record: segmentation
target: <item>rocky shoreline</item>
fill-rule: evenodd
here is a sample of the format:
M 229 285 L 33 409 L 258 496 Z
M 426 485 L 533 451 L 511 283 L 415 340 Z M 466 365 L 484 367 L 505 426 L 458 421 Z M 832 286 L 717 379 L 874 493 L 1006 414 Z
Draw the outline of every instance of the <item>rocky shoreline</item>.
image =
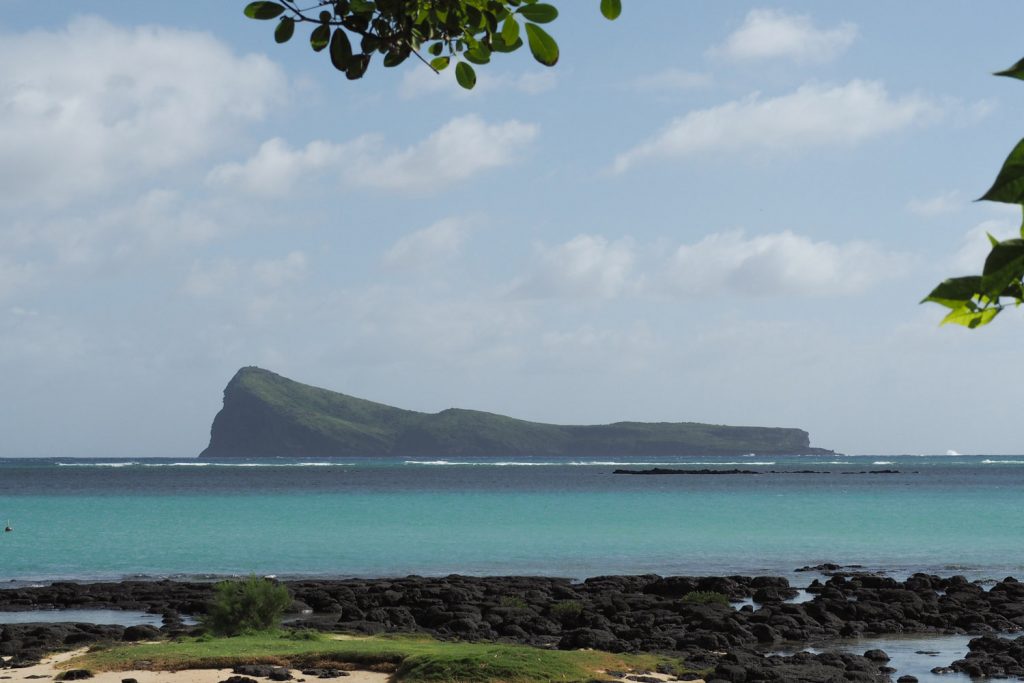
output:
M 967 658 L 936 669 L 963 672 L 973 676 L 1024 676 L 1024 637 L 1014 640 L 999 636 L 1024 631 L 1024 585 L 1009 577 L 987 588 L 958 576 L 944 577 L 916 574 L 903 581 L 879 575 L 844 572 L 830 564 L 821 568 L 835 574 L 805 586 L 812 598 L 803 602 L 787 602 L 800 593 L 783 577 L 663 577 L 655 575 L 594 577 L 581 582 L 545 577 L 409 577 L 390 579 L 298 580 L 285 582 L 294 598 L 290 627 L 366 634 L 419 632 L 446 639 L 512 642 L 561 649 L 592 648 L 619 652 L 648 651 L 678 654 L 692 667 L 713 671 L 706 680 L 722 682 L 789 681 L 800 682 L 912 680 L 906 677 L 893 679 L 886 654 L 875 650 L 861 655 L 801 652 L 787 657 L 771 654 L 781 649 L 824 648 L 837 639 L 898 634 L 975 634 Z M 140 610 L 163 615 L 163 627 L 74 624 L 13 624 L 0 627 L 0 654 L 9 668 L 33 664 L 45 653 L 99 641 L 138 640 L 189 633 L 180 616 L 203 614 L 214 589 L 210 583 L 175 581 L 126 581 L 105 583 L 55 583 L 42 587 L 0 589 L 0 611 L 51 609 L 101 609 Z

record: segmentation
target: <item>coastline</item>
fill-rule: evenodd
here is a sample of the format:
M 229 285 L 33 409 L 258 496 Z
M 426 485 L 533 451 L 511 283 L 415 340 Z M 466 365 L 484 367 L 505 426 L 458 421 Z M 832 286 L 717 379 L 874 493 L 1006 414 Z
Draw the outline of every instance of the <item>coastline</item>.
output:
M 89 680 L 95 683 L 120 683 L 129 678 L 139 683 L 220 683 L 234 674 L 232 668 L 198 668 L 172 671 L 141 669 L 133 669 L 118 671 L 95 672 Z M 10 670 L 11 674 L 3 677 L 15 681 L 55 680 L 63 671 L 64 666 L 71 660 L 86 653 L 89 648 L 81 648 L 46 657 L 37 664 L 31 666 Z M 348 683 L 387 683 L 390 676 L 386 673 L 358 670 L 347 671 L 344 680 Z M 291 672 L 296 679 L 302 677 L 301 670 Z
M 707 576 L 693 577 L 646 575 L 592 577 L 582 582 L 546 577 L 471 577 L 465 576 L 286 581 L 294 601 L 288 628 L 368 636 L 417 633 L 444 641 L 505 642 L 550 649 L 674 653 L 689 663 L 716 672 L 738 667 L 747 671 L 786 670 L 785 680 L 821 681 L 839 673 L 851 680 L 878 680 L 889 658 L 880 655 L 830 654 L 833 645 L 861 638 L 975 636 L 1016 633 L 1024 629 L 1024 585 L 1009 577 L 988 587 L 959 576 L 914 575 L 904 580 L 829 565 L 810 569 L 834 574 L 823 581 L 815 577 L 796 588 L 784 577 Z M 162 614 L 163 628 L 43 624 L 0 625 L 0 654 L 15 657 L 13 665 L 33 664 L 48 652 L 88 642 L 133 640 L 195 633 L 180 617 L 202 613 L 213 584 L 162 580 L 107 583 L 56 583 L 49 586 L 0 590 L 0 611 L 82 607 L 145 611 Z M 875 678 L 849 678 L 857 670 Z M 978 647 L 999 648 L 989 641 Z M 953 661 L 934 662 L 946 667 Z

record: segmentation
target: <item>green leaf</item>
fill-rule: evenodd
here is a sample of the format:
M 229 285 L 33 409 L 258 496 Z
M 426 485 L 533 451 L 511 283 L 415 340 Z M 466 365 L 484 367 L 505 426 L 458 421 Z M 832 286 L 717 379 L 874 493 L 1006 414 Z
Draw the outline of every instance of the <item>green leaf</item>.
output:
M 1008 69 L 993 73 L 997 76 L 1002 76 L 1015 78 L 1024 80 L 1024 59 L 1021 59 Z
M 520 27 L 514 16 L 510 14 L 505 20 L 502 26 L 501 33 L 501 37 L 505 44 L 512 45 L 519 39 L 520 33 Z
M 541 28 L 535 24 L 531 23 L 526 23 L 525 28 L 530 49 L 535 59 L 546 66 L 554 66 L 557 62 L 559 58 L 559 51 L 558 46 L 554 39 Z
M 361 53 L 354 55 L 350 60 L 346 72 L 346 78 L 350 80 L 357 80 L 363 77 L 370 63 L 371 55 Z
M 327 47 L 331 38 L 331 31 L 329 26 L 324 24 L 320 24 L 311 32 L 310 39 L 310 43 L 313 50 L 317 52 L 321 51 Z
M 614 20 L 618 18 L 621 13 L 621 0 L 601 0 L 600 9 L 604 17 L 609 20 Z
M 462 54 L 469 61 L 475 64 L 481 65 L 489 63 L 490 59 L 490 51 L 486 46 L 481 43 L 477 43 L 472 47 Z
M 965 276 L 967 277 L 951 278 L 946 280 L 939 284 L 921 303 L 932 302 L 954 309 L 961 307 L 981 291 L 981 276 Z
M 470 91 L 476 84 L 476 75 L 474 70 L 467 62 L 459 62 L 456 66 L 456 79 L 460 86 Z
M 450 62 L 450 57 L 446 56 L 438 57 L 430 61 L 430 65 L 437 71 L 442 71 L 448 67 Z
M 529 21 L 537 23 L 548 23 L 554 20 L 558 17 L 558 12 L 557 8 L 551 5 L 542 3 L 524 5 L 517 12 Z
M 510 44 L 506 43 L 500 33 L 494 36 L 491 47 L 493 52 L 506 53 L 512 52 L 522 47 L 523 43 L 522 38 L 517 38 L 516 41 Z
M 1008 203 L 1024 204 L 1024 138 L 1015 147 L 1005 161 L 993 185 L 980 199 Z
M 996 242 L 986 260 L 983 275 L 987 275 L 1002 269 L 1008 265 L 1024 257 L 1024 239 L 1017 238 Z
M 942 320 L 940 324 L 944 325 L 949 323 L 962 325 L 971 329 L 988 324 L 999 313 L 1001 309 L 996 307 L 992 307 L 981 309 L 969 306 L 965 306 L 953 310 Z
M 280 44 L 288 41 L 294 35 L 295 21 L 290 17 L 283 17 L 276 28 L 274 35 L 275 41 Z
M 990 299 L 995 301 L 999 298 L 1010 283 L 1021 280 L 1024 276 L 1024 239 L 1012 239 L 999 242 L 994 246 L 986 259 L 984 267 L 981 288 L 981 292 Z
M 994 247 L 998 245 L 999 244 L 999 240 L 992 235 L 993 234 L 987 232 L 986 235 L 990 243 L 990 246 Z
M 263 1 L 250 2 L 244 9 L 244 15 L 252 19 L 265 20 L 273 19 L 277 17 L 285 11 L 285 7 L 275 2 Z
M 352 49 L 350 41 L 346 33 L 342 28 L 338 27 L 334 31 L 331 37 L 329 54 L 333 66 L 340 71 L 347 71 L 352 55 Z
M 399 65 L 405 61 L 410 55 L 410 51 L 406 49 L 406 50 L 397 49 L 386 54 L 383 60 L 383 65 L 386 67 L 391 68 Z
M 443 47 L 443 43 L 439 42 L 435 42 L 430 45 L 427 50 L 431 55 L 438 56 L 442 53 Z

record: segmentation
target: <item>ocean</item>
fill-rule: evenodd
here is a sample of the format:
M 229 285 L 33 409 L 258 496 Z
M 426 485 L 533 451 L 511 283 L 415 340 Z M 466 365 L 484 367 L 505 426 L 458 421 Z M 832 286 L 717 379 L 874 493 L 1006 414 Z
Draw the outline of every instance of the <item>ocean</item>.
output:
M 62 579 L 89 580 L 147 577 L 209 577 L 244 574 L 327 577 L 470 574 L 485 575 L 529 574 L 581 578 L 604 574 L 776 574 L 804 586 L 809 576 L 795 569 L 824 562 L 861 565 L 899 577 L 918 571 L 986 580 L 1024 574 L 1024 456 L 804 456 L 800 457 L 676 458 L 604 460 L 556 459 L 376 460 L 201 462 L 190 459 L 0 459 L 0 522 L 10 521 L 14 531 L 0 535 L 0 579 L 11 586 Z M 652 467 L 754 470 L 761 474 L 633 476 L 612 473 L 617 468 L 647 469 Z

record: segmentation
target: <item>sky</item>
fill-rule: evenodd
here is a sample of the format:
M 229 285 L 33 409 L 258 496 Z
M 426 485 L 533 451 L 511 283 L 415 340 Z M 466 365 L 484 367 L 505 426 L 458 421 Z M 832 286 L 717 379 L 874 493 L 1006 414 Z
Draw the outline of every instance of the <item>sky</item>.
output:
M 804 428 L 814 445 L 852 454 L 1024 453 L 1020 414 L 1024 313 L 1009 310 L 985 330 L 939 327 L 944 309 L 918 303 L 942 278 L 980 272 L 989 233 L 1005 239 L 1019 229 L 1019 208 L 972 201 L 987 189 L 1008 152 L 1023 134 L 1024 83 L 990 75 L 1022 58 L 1020 2 L 868 1 L 857 3 L 627 0 L 619 21 L 603 20 L 596 0 L 562 0 L 550 31 L 562 46 L 559 65 L 545 69 L 522 50 L 479 68 L 476 90 L 462 92 L 450 71 L 437 77 L 415 60 L 387 70 L 376 59 L 363 81 L 349 82 L 299 39 L 275 45 L 272 24 L 243 17 L 244 2 L 102 0 L 58 3 L 0 0 L 0 457 L 193 457 L 204 447 L 227 380 L 242 366 L 256 365 L 307 383 L 410 409 L 472 408 L 545 422 L 680 421 Z

